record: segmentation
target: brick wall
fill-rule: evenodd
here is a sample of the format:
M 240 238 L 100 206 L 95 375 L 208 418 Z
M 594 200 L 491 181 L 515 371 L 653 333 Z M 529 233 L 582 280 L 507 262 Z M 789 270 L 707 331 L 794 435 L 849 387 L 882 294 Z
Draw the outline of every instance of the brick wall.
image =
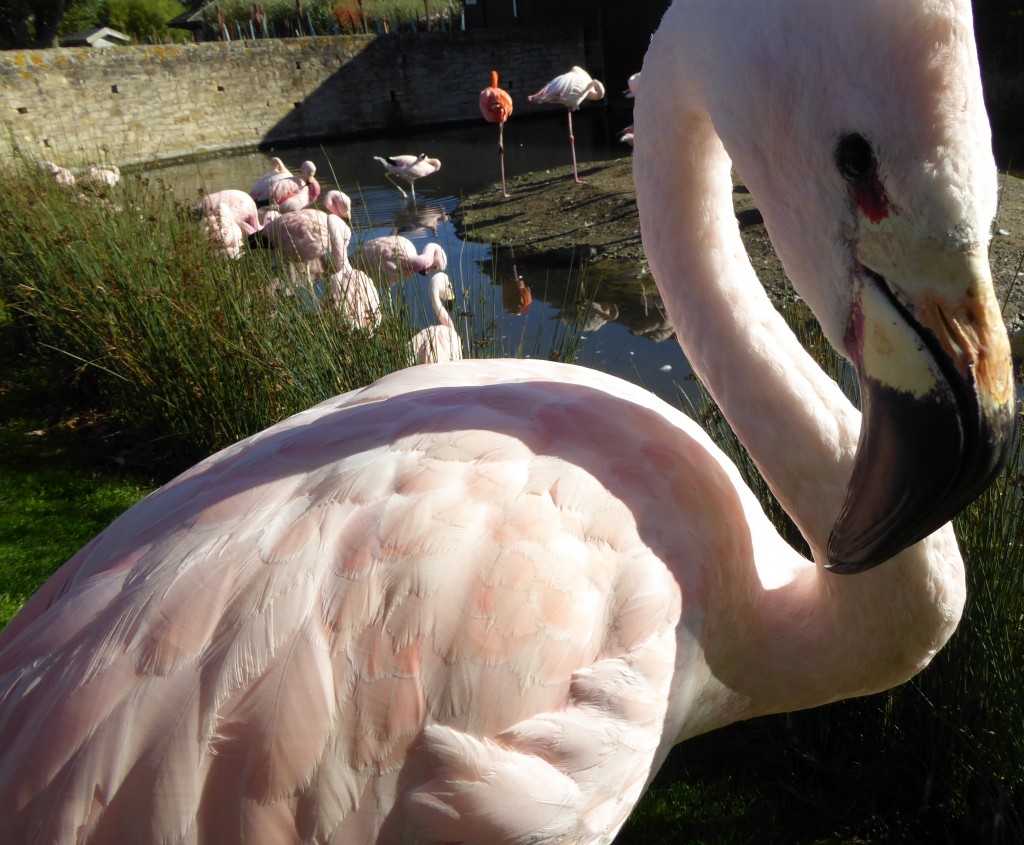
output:
M 500 70 L 502 86 L 512 93 L 519 114 L 533 110 L 525 96 L 584 59 L 582 35 L 578 30 L 516 29 L 426 33 L 379 37 L 347 36 L 95 49 L 62 49 L 0 52 L 3 133 L 0 137 L 0 158 L 11 157 L 14 147 L 32 157 L 72 165 L 102 160 L 121 164 L 297 140 L 332 138 L 384 130 L 478 119 L 477 95 L 487 84 L 490 69 Z

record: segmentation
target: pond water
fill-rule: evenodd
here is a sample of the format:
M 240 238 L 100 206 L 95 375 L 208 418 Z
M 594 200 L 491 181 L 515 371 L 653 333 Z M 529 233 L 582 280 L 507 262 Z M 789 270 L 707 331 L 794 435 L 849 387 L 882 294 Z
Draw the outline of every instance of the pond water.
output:
M 420 251 L 429 241 L 441 244 L 449 256 L 448 272 L 461 299 L 459 307 L 479 335 L 482 326 L 493 322 L 503 350 L 546 357 L 573 317 L 586 325 L 576 361 L 639 383 L 675 405 L 679 388 L 695 397 L 689 367 L 668 326 L 649 276 L 642 280 L 640 268 L 600 261 L 581 272 L 578 266 L 515 259 L 514 251 L 464 239 L 451 220 L 464 196 L 499 181 L 496 127 L 480 124 L 418 133 L 235 154 L 161 167 L 160 174 L 182 201 L 195 199 L 198 189 L 248 188 L 269 169 L 269 157 L 278 154 L 295 173 L 303 159 L 314 161 L 322 190 L 338 187 L 353 199 L 353 254 L 363 240 L 398 232 L 411 239 Z M 571 164 L 564 109 L 516 123 L 506 128 L 506 171 L 508 176 Z M 573 116 L 576 148 L 581 169 L 591 162 L 619 158 L 629 153 L 616 137 L 631 115 L 584 108 Z M 442 161 L 441 171 L 416 183 L 416 202 L 404 198 L 384 177 L 383 168 L 372 156 L 425 153 Z M 432 321 L 423 278 L 414 278 L 401 283 L 406 300 L 415 303 L 414 320 L 421 324 Z M 532 290 L 533 302 L 523 314 L 503 307 L 502 284 L 509 302 L 518 303 L 516 275 Z M 589 307 L 582 304 L 587 296 L 597 300 Z

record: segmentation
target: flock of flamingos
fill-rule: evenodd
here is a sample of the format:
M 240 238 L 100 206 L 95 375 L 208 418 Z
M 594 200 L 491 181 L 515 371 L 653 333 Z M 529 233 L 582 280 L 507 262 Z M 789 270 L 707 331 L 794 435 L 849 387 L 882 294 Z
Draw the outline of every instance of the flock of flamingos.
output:
M 431 242 L 419 253 L 411 240 L 396 233 L 363 241 L 356 259 L 360 266 L 354 265 L 348 251 L 351 240 L 351 197 L 337 189 L 322 193 L 313 161 L 303 161 L 298 174 L 293 174 L 278 157 L 272 157 L 270 170 L 247 190 L 228 188 L 203 195 L 194 206 L 213 254 L 228 259 L 240 259 L 249 248 L 271 247 L 287 268 L 289 283 L 275 282 L 293 292 L 321 279 L 324 305 L 337 311 L 352 328 L 371 330 L 382 320 L 379 287 L 371 274 L 384 275 L 389 285 L 417 273 L 429 277 L 429 297 L 436 323 L 417 332 L 411 340 L 412 358 L 417 364 L 458 360 L 463 357 L 461 338 L 445 303 L 454 299 L 454 291 L 446 271 L 448 259 L 443 247 Z M 559 104 L 567 108 L 574 181 L 579 184 L 571 115 L 586 99 L 601 100 L 606 88 L 580 67 L 574 67 L 529 97 L 531 102 Z M 415 182 L 439 171 L 442 162 L 422 154 L 374 157 L 384 167 L 384 175 L 404 196 L 416 201 Z M 514 109 L 511 96 L 498 85 L 498 72 L 491 71 L 489 86 L 479 93 L 479 106 L 484 119 L 499 126 L 502 196 L 509 198 L 505 181 L 503 127 Z M 113 185 L 121 178 L 118 168 L 92 166 L 79 178 L 94 185 Z M 51 162 L 45 163 L 59 184 L 76 185 L 75 175 Z M 639 73 L 630 78 L 628 96 L 634 96 Z M 397 180 L 406 182 L 409 195 Z M 325 210 L 314 207 L 319 199 Z
M 644 250 L 683 351 L 807 544 L 798 549 L 779 533 L 735 465 L 692 418 L 638 386 L 586 367 L 534 359 L 475 359 L 402 369 L 364 388 L 324 401 L 206 459 L 133 506 L 54 574 L 0 634 L 0 843 L 292 845 L 610 845 L 675 744 L 735 722 L 886 690 L 922 671 L 956 629 L 966 601 L 965 565 L 950 520 L 991 483 L 1011 453 L 1017 412 L 1010 349 L 985 250 L 997 202 L 996 172 L 968 1 L 674 0 L 650 42 L 635 108 L 634 178 Z M 753 192 L 789 278 L 860 379 L 861 410 L 817 364 L 770 301 L 744 248 L 733 205 L 733 165 Z M 281 220 L 307 211 L 314 175 L 274 173 L 264 184 L 279 208 L 243 222 L 305 261 Z M 343 289 L 347 277 L 345 199 L 327 192 L 324 237 Z M 396 274 L 424 260 L 437 278 L 439 258 L 396 253 Z M 217 201 L 214 228 L 235 211 Z

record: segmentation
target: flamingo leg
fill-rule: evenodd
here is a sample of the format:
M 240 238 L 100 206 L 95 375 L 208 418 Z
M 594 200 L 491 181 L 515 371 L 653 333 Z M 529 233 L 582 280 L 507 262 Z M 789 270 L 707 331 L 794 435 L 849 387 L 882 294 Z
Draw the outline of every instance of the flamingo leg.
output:
M 499 123 L 499 141 L 498 148 L 501 173 L 503 198 L 507 198 L 510 196 L 507 191 L 506 186 L 504 162 L 503 128 L 504 123 Z
M 399 190 L 403 197 L 403 198 L 407 198 L 408 196 L 404 189 L 393 179 L 389 173 L 385 173 L 386 178 Z
M 568 114 L 569 137 L 574 171 L 574 182 L 577 184 L 586 184 L 578 177 L 577 163 L 575 151 L 573 130 L 572 127 L 572 110 L 568 109 Z

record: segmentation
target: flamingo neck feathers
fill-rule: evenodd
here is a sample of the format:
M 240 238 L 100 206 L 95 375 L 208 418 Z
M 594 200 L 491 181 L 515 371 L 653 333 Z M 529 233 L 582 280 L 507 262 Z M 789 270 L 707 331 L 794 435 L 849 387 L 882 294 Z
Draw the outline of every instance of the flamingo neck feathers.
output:
M 742 602 L 745 610 L 729 609 L 728 617 L 746 620 L 724 641 L 711 641 L 702 657 L 712 678 L 695 700 L 693 717 L 680 729 L 683 736 L 706 731 L 740 718 L 813 706 L 894 686 L 920 671 L 948 639 L 961 615 L 964 598 L 964 567 L 949 525 L 877 568 L 854 576 L 834 575 L 823 568 L 827 538 L 845 495 L 859 432 L 860 414 L 810 357 L 769 300 L 747 256 L 733 208 L 731 160 L 716 133 L 694 72 L 678 58 L 690 48 L 702 61 L 714 54 L 714 46 L 687 44 L 686 3 L 675 2 L 653 41 L 644 63 L 644 85 L 636 96 L 634 174 L 645 251 L 682 349 L 781 504 L 811 547 L 814 563 L 783 542 L 762 513 L 745 513 L 752 539 L 750 560 L 721 562 L 721 570 L 706 574 L 725 603 Z M 675 161 L 666 169 L 662 151 L 675 149 Z

